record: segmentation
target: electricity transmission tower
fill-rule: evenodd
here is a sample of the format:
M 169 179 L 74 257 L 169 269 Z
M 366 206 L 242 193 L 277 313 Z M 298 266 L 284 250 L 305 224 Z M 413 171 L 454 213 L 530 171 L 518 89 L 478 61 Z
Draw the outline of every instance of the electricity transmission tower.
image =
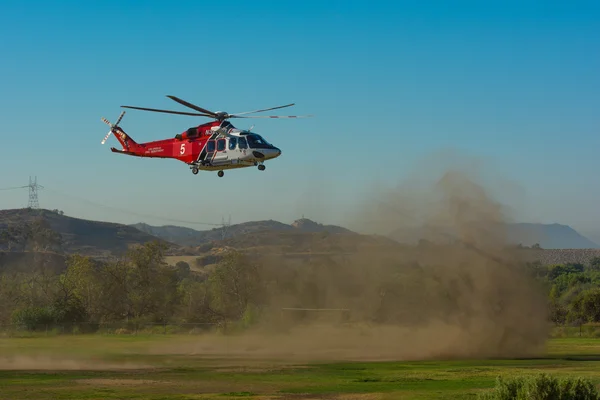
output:
M 229 215 L 229 218 L 227 224 L 225 221 L 224 217 L 222 217 L 222 225 L 221 223 L 222 229 L 221 233 L 222 235 L 222 240 L 223 240 L 227 237 L 228 229 L 231 225 L 231 215 Z
M 37 209 L 39 209 L 38 190 L 39 189 L 43 189 L 43 186 L 37 184 L 37 177 L 34 177 L 32 181 L 31 175 L 29 178 L 29 185 L 27 186 L 29 189 L 29 197 L 28 208 Z

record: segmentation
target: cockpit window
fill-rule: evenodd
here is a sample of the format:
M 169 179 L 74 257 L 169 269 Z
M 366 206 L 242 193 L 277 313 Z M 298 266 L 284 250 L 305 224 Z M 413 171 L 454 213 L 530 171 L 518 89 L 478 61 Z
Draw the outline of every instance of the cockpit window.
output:
M 267 141 L 263 139 L 260 135 L 256 134 L 251 134 L 246 137 L 248 138 L 247 139 L 248 143 L 251 148 L 268 148 L 272 147 Z
M 248 146 L 247 145 L 246 139 L 243 137 L 239 137 L 238 142 L 239 149 L 247 149 Z

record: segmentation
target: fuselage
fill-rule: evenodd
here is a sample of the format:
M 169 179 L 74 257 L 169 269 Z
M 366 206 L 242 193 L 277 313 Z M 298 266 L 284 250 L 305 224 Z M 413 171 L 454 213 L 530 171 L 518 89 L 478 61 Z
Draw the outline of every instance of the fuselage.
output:
M 188 164 L 198 164 L 198 169 L 223 169 L 236 168 L 254 165 L 278 157 L 281 153 L 280 149 L 271 144 L 258 134 L 236 128 L 229 122 L 212 121 L 189 129 L 173 138 L 137 144 L 127 135 L 121 135 L 117 137 L 123 146 L 123 150 L 128 154 L 141 157 L 160 158 L 173 158 Z

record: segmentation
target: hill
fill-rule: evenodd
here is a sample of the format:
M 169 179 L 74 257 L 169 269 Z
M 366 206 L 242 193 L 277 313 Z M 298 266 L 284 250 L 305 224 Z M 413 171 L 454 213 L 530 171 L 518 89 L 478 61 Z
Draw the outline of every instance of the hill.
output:
M 522 223 L 513 223 L 504 225 L 499 227 L 498 232 L 502 232 L 506 235 L 505 239 L 509 244 L 520 245 L 529 247 L 538 245 L 545 249 L 599 249 L 600 246 L 579 233 L 569 226 L 558 224 Z M 451 229 L 437 226 L 433 227 L 405 228 L 396 230 L 390 233 L 390 237 L 402 243 L 415 244 L 421 239 L 437 241 L 446 241 L 451 240 L 457 235 Z
M 519 243 L 525 246 L 531 246 L 537 243 L 544 249 L 593 249 L 600 248 L 600 246 L 579 233 L 569 226 L 560 224 L 517 223 L 508 225 L 508 235 L 511 242 L 517 244 Z
M 157 227 L 142 223 L 131 225 L 88 220 L 67 216 L 58 211 L 22 209 L 0 210 L 0 250 L 4 255 L 4 260 L 30 260 L 33 254 L 38 254 L 38 258 L 47 255 L 54 260 L 57 256 L 77 253 L 99 259 L 107 259 L 122 254 L 131 246 L 157 240 L 167 244 L 167 255 L 174 257 L 205 257 L 212 258 L 212 254 L 220 249 L 230 247 L 251 252 L 258 251 L 280 254 L 285 253 L 351 252 L 363 245 L 375 245 L 379 242 L 389 245 L 398 245 L 389 239 L 360 235 L 342 227 L 322 224 L 306 219 L 300 219 L 291 224 L 286 224 L 271 220 L 249 222 L 202 231 L 172 225 Z
M 156 240 L 166 243 L 170 249 L 178 247 L 162 239 L 141 231 L 133 227 L 122 224 L 87 220 L 66 216 L 57 211 L 24 209 L 12 209 L 10 210 L 0 210 L 0 251 L 23 252 L 27 251 L 38 252 L 54 252 L 60 254 L 68 254 L 77 253 L 102 258 L 122 254 L 132 245 L 142 244 L 151 241 Z
M 402 248 L 408 237 L 403 230 L 404 236 L 387 237 L 360 234 L 339 226 L 322 224 L 306 219 L 300 219 L 288 224 L 271 220 L 255 221 L 201 231 L 177 226 L 153 226 L 143 223 L 132 225 L 87 220 L 66 216 L 57 211 L 21 209 L 11 210 L 0 210 L 0 251 L 5 253 L 2 264 L 7 265 L 6 261 L 23 260 L 23 264 L 33 256 L 18 253 L 53 254 L 48 258 L 54 266 L 60 255 L 78 253 L 100 259 L 109 258 L 123 253 L 131 246 L 157 240 L 167 244 L 167 256 L 194 261 L 199 265 L 212 264 L 225 247 L 264 254 L 275 254 L 301 258 L 306 257 L 355 254 L 366 249 L 385 252 Z M 600 255 L 600 247 L 565 224 L 511 224 L 508 230 L 511 243 L 529 246 L 539 243 L 543 249 L 524 249 L 532 260 L 539 260 L 545 263 L 579 262 L 586 263 L 592 258 Z M 424 231 L 412 232 L 412 239 L 418 238 Z
M 329 232 L 330 233 L 354 233 L 343 227 L 332 225 L 324 225 L 304 218 L 295 221 L 291 224 L 287 224 L 272 220 L 253 221 L 222 227 L 199 231 L 194 229 L 170 225 L 162 226 L 152 226 L 145 223 L 138 223 L 131 226 L 141 231 L 179 245 L 192 247 L 215 241 L 242 236 L 246 236 L 250 234 L 284 232 L 307 233 Z M 267 234 L 266 236 L 273 238 L 273 235 Z

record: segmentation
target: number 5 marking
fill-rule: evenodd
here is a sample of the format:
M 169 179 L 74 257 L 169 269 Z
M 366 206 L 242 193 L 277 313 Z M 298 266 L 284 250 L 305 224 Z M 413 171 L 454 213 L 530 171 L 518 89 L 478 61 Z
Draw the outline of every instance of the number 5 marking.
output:
M 180 147 L 180 153 L 182 156 L 185 152 L 185 143 L 182 143 Z

